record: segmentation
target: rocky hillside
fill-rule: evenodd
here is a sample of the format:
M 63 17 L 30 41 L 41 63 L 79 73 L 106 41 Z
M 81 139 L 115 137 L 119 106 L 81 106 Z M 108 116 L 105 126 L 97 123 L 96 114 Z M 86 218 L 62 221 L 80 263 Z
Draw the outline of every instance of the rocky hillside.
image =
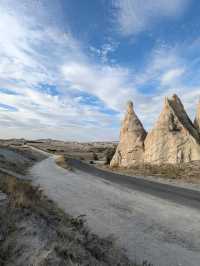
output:
M 198 105 L 196 118 L 194 125 L 187 114 L 181 101 L 177 95 L 174 95 L 170 98 L 165 98 L 164 107 L 157 121 L 152 129 L 147 135 L 141 123 L 138 119 L 132 108 L 132 104 L 128 103 L 128 110 L 122 125 L 120 136 L 120 141 L 115 154 L 111 162 L 112 167 L 130 166 L 136 163 L 147 163 L 160 165 L 161 164 L 170 164 L 185 163 L 193 161 L 200 161 L 200 136 L 199 132 L 200 124 L 200 104 Z

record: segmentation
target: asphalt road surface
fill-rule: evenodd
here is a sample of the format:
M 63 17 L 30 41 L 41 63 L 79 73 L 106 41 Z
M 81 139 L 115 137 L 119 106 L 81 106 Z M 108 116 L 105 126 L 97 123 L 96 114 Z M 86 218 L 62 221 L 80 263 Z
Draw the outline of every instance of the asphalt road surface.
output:
M 149 181 L 142 178 L 113 173 L 96 168 L 93 166 L 74 159 L 70 159 L 70 165 L 79 170 L 93 175 L 100 178 L 116 183 L 120 185 L 125 186 L 130 189 L 136 190 L 156 196 L 171 201 L 200 210 L 200 191 L 197 191 L 190 189 L 183 188 L 172 185 L 164 184 L 152 181 Z
M 46 194 L 68 213 L 76 216 L 85 214 L 89 228 L 94 232 L 103 237 L 112 237 L 115 241 L 117 245 L 124 249 L 130 259 L 140 262 L 146 260 L 150 262 L 155 266 L 200 266 L 200 222 L 199 199 L 199 193 L 195 191 L 149 182 L 141 179 L 105 172 L 94 168 L 76 161 L 72 161 L 75 170 L 71 172 L 57 166 L 54 161 L 53 156 L 32 167 L 28 177 L 32 179 L 34 183 L 41 186 Z

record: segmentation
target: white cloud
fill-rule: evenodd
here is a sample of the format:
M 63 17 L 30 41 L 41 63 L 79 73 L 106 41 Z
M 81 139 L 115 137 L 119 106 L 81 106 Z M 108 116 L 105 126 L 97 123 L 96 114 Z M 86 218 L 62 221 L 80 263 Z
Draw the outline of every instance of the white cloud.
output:
M 140 72 L 135 72 L 134 79 L 134 87 L 137 88 L 137 98 L 136 105 L 138 113 L 142 119 L 146 128 L 150 129 L 155 122 L 160 112 L 161 112 L 165 96 L 170 96 L 175 93 L 179 95 L 183 102 L 183 103 L 191 118 L 193 120 L 197 103 L 200 97 L 200 83 L 198 77 L 198 68 L 196 64 L 197 52 L 194 58 L 188 57 L 187 59 L 186 52 L 190 54 L 189 47 L 191 47 L 190 43 L 185 43 L 184 45 L 178 44 L 174 47 L 159 47 L 154 49 L 151 53 L 146 63 Z
M 109 41 L 111 42 L 108 42 L 102 45 L 102 47 L 98 48 L 96 48 L 92 46 L 90 47 L 90 51 L 96 55 L 96 56 L 100 58 L 101 62 L 104 64 L 109 63 L 109 61 L 113 62 L 112 61 L 113 59 L 110 60 L 110 56 L 113 53 L 117 50 L 119 43 L 113 41 Z
M 56 78 L 55 72 L 56 73 L 58 65 L 64 61 L 72 57 L 80 57 L 78 41 L 77 43 L 69 32 L 61 32 L 58 28 L 50 27 L 46 24 L 41 24 L 38 20 L 37 15 L 28 17 L 23 13 L 17 13 L 14 8 L 10 8 L 6 5 L 0 4 L 1 23 L 0 24 L 0 78 L 9 80 L 14 79 L 18 81 L 23 81 L 29 85 L 36 85 L 43 82 L 50 83 L 54 82 Z
M 137 86 L 140 86 L 146 83 L 154 81 L 159 82 L 160 82 L 165 75 L 173 69 L 184 69 L 183 67 L 184 63 L 183 61 L 178 54 L 177 50 L 169 47 L 156 47 L 156 48 L 152 50 L 148 57 L 147 61 L 142 70 L 138 73 L 136 72 L 134 77 L 134 81 Z M 167 58 L 166 56 L 167 53 Z
M 199 84 L 191 85 L 185 84 L 184 75 L 190 75 L 193 70 L 189 66 L 185 67 L 184 52 L 181 56 L 178 48 L 160 47 L 151 51 L 146 64 L 140 71 L 109 64 L 109 54 L 115 50 L 115 45 L 106 44 L 98 50 L 91 49 L 101 58 L 99 63 L 95 62 L 85 55 L 80 45 L 69 32 L 62 32 L 52 25 L 40 23 L 39 18 L 18 14 L 12 7 L 12 12 L 0 3 L 1 20 L 0 29 L 0 88 L 6 88 L 18 94 L 16 95 L 9 94 L 0 91 L 0 103 L 16 108 L 17 112 L 1 107 L 0 112 L 0 137 L 32 137 L 36 138 L 47 137 L 78 140 L 116 140 L 119 133 L 119 119 L 123 114 L 126 101 L 132 99 L 138 114 L 148 129 L 153 124 L 161 110 L 164 96 L 175 92 L 181 95 L 186 106 L 190 113 L 194 112 L 194 103 L 199 91 Z M 169 7 L 164 1 L 155 1 L 153 7 L 162 14 L 168 15 L 172 15 L 175 9 L 171 0 L 168 1 Z M 54 85 L 59 92 L 54 95 L 49 90 L 41 89 L 41 84 Z M 148 16 L 143 18 L 146 11 L 140 13 L 143 20 L 142 29 L 152 19 Z M 95 100 L 91 103 L 87 98 L 93 96 Z M 136 10 L 143 9 L 138 3 Z M 162 3 L 162 9 L 157 3 Z M 154 2 L 149 1 L 147 6 Z M 147 91 L 150 85 L 154 86 Z M 124 1 L 124 6 L 129 2 Z M 139 18 L 135 14 L 135 19 Z M 179 3 L 175 0 L 173 3 Z M 178 10 L 178 4 L 175 5 Z
M 124 106 L 124 103 L 128 101 L 129 99 L 134 97 L 135 93 L 135 89 L 130 84 L 130 74 L 128 70 L 123 68 L 117 67 L 94 65 L 73 62 L 64 65 L 62 70 L 65 78 L 71 84 L 72 88 L 83 91 L 87 92 L 96 96 L 105 103 L 108 107 L 113 109 L 117 111 L 121 111 Z
M 73 60 L 86 63 L 88 60 L 81 50 L 79 43 L 73 38 L 69 32 L 63 32 L 53 27 L 46 24 L 41 24 L 37 17 L 30 16 L 28 17 L 23 13 L 18 13 L 12 6 L 8 6 L 6 2 L 0 4 L 1 21 L 0 30 L 0 88 L 6 88 L 16 94 L 8 94 L 4 92 L 0 92 L 0 103 L 11 107 L 11 110 L 2 107 L 0 111 L 1 129 L 1 137 L 18 136 L 21 131 L 21 136 L 35 137 L 36 135 L 45 137 L 48 136 L 54 137 L 59 136 L 66 139 L 71 138 L 75 139 L 81 134 L 77 132 L 81 129 L 82 139 L 96 139 L 102 135 L 98 129 L 103 127 L 109 136 L 110 123 L 110 114 L 107 114 L 101 109 L 86 103 L 77 102 L 77 97 L 74 97 L 71 88 L 62 77 L 60 70 L 61 66 L 66 62 Z M 58 95 L 51 95 L 49 92 L 41 89 L 41 84 L 54 85 L 59 92 Z M 71 131 L 69 135 L 70 127 L 74 129 L 74 137 Z M 14 107 L 18 111 L 11 111 Z M 94 131 L 98 133 L 94 137 Z M 10 128 L 5 135 L 6 129 Z M 62 134 L 59 132 L 63 130 Z
M 150 28 L 156 21 L 163 17 L 168 18 L 178 17 L 185 9 L 188 2 L 188 0 L 113 0 L 113 5 L 117 11 L 116 17 L 119 25 L 120 26 L 120 30 L 123 35 L 127 35 L 136 34 L 140 32 Z
M 172 83 L 173 82 L 174 82 L 184 74 L 185 70 L 184 68 L 173 68 L 175 69 L 171 69 L 165 73 L 163 75 L 161 78 L 161 82 L 163 85 L 167 85 Z

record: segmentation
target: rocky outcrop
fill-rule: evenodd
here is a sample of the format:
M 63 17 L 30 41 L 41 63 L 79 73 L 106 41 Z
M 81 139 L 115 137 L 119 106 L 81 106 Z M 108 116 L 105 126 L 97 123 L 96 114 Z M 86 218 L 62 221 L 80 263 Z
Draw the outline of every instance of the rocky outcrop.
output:
M 177 95 L 173 95 L 172 99 L 166 98 L 165 100 L 164 107 L 154 127 L 148 134 L 145 140 L 145 148 L 144 161 L 147 163 L 157 164 L 170 163 L 174 164 L 177 163 L 189 162 L 195 160 L 200 160 L 200 136 L 192 123 L 184 109 L 183 105 Z
M 135 113 L 133 109 L 133 103 L 128 101 L 127 112 L 124 119 L 120 133 L 120 141 L 117 148 L 113 158 L 110 164 L 113 167 L 126 167 L 132 164 L 136 163 L 143 162 L 144 152 L 144 140 L 146 136 L 146 132 L 144 129 L 142 124 Z
M 199 102 L 197 106 L 196 117 L 195 118 L 194 125 L 197 130 L 200 136 L 200 99 Z

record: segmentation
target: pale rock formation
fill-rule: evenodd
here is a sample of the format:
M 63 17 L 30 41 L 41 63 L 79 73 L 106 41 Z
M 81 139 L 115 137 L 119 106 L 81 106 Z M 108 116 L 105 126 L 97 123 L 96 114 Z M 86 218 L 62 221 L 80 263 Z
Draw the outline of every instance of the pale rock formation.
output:
M 197 106 L 196 116 L 195 119 L 194 123 L 195 127 L 200 135 L 200 99 L 199 102 Z
M 110 164 L 112 168 L 113 167 L 126 167 L 137 162 L 143 162 L 144 150 L 144 140 L 146 136 L 146 132 L 144 129 L 142 124 L 135 113 L 133 109 L 133 103 L 128 101 L 127 112 L 124 119 L 120 133 L 120 141 L 117 148 L 112 160 Z
M 165 98 L 165 102 L 163 110 L 160 115 L 158 120 L 155 125 L 153 129 L 150 131 L 145 140 L 145 150 L 144 161 L 147 163 L 157 164 L 170 163 L 178 163 L 189 162 L 195 160 L 200 160 L 200 136 L 189 118 L 185 110 L 183 105 L 177 95 L 173 95 L 172 99 Z

